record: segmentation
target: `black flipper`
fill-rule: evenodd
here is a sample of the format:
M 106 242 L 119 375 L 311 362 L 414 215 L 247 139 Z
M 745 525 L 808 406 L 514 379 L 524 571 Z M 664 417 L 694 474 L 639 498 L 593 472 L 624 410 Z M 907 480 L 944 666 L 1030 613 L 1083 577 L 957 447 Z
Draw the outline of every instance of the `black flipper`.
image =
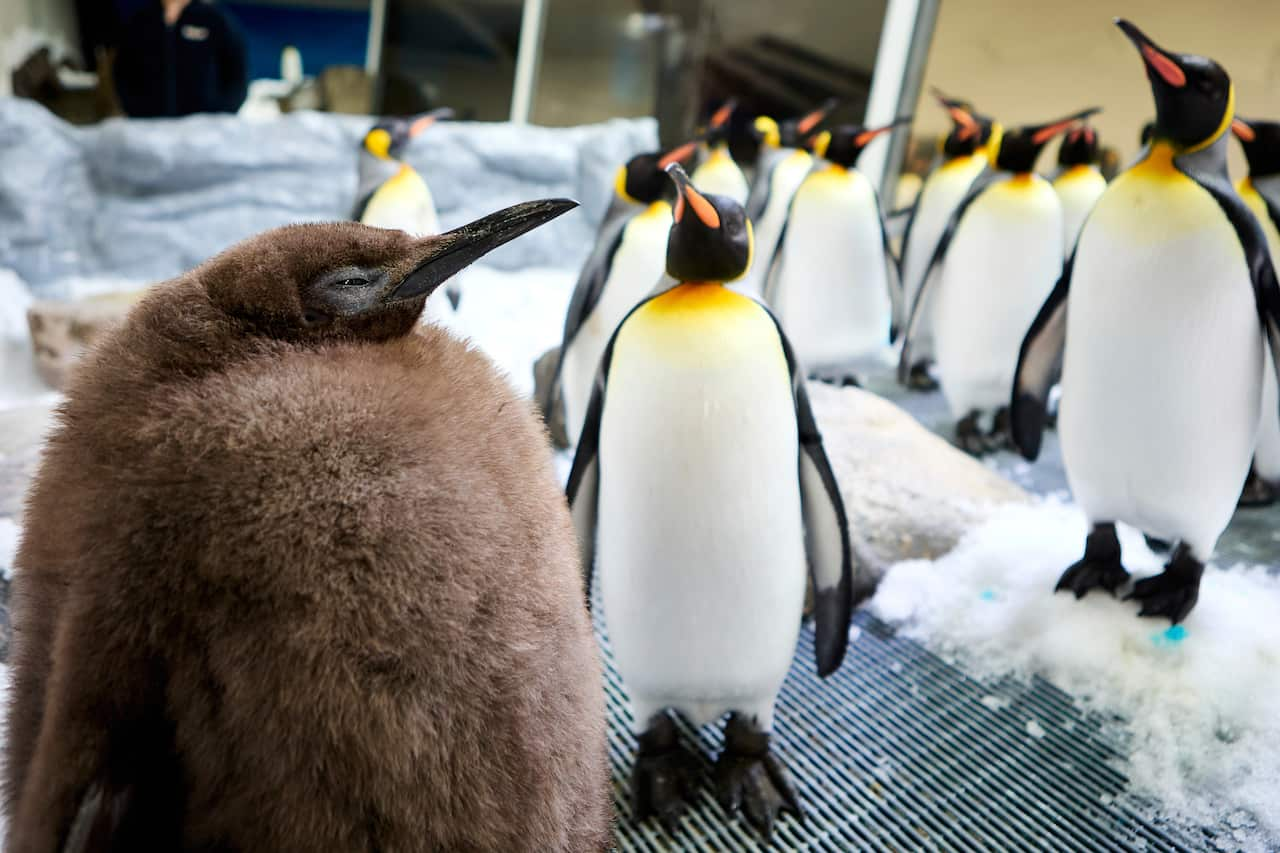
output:
M 1280 379 L 1280 285 L 1270 256 L 1265 234 L 1256 218 L 1231 185 L 1226 168 L 1226 138 L 1230 134 L 1225 135 L 1206 149 L 1174 159 L 1174 165 L 1213 196 L 1233 226 L 1244 253 L 1255 296 L 1255 301 L 1264 333 L 1269 343 L 1277 373 Z M 1274 220 L 1276 214 L 1275 207 L 1268 200 L 1268 211 Z
M 768 267 L 763 281 L 762 292 L 762 300 L 769 305 L 775 305 L 781 270 L 781 263 L 789 230 L 790 216 L 790 211 L 781 229 L 772 255 L 766 260 Z
M 964 216 L 973 202 L 1005 173 L 988 170 L 975 179 L 966 195 L 953 212 L 924 271 L 903 331 L 903 343 L 898 371 L 898 379 L 901 384 L 907 384 L 912 364 L 910 352 L 911 340 L 916 333 L 921 314 L 920 309 L 930 285 L 934 268 L 941 264 Z
M 1047 416 L 1048 397 L 1051 389 L 1060 377 L 1066 335 L 1067 301 L 1075 256 L 1074 251 L 1065 263 L 1058 281 L 1034 320 L 1020 348 L 1010 407 L 1011 436 L 1015 446 L 1026 459 L 1033 461 L 1038 457 Z
M 551 412 L 558 396 L 565 354 L 579 330 L 599 302 L 615 255 L 621 243 L 626 225 L 638 214 L 619 216 L 603 225 L 592 253 L 584 265 L 574 289 L 567 312 L 560 350 L 551 380 L 547 385 L 544 399 L 540 402 L 542 411 Z
M 756 223 L 767 208 L 772 189 L 772 183 L 774 171 L 782 160 L 784 156 L 777 156 L 766 172 L 757 176 L 744 207 L 749 220 Z
M 826 453 L 804 384 L 805 375 L 781 326 L 773 315 L 765 309 L 774 321 L 791 373 L 800 445 L 799 473 L 808 562 L 814 590 L 815 654 L 818 674 L 824 677 L 839 669 L 847 649 L 849 630 L 854 608 L 874 592 L 874 582 L 867 580 L 855 585 L 853 573 L 853 538 L 841 495 Z M 861 548 L 860 560 L 867 561 L 870 556 Z M 877 574 L 871 567 L 867 567 L 869 577 Z
M 882 242 L 887 268 L 886 280 L 891 306 L 891 320 L 890 343 L 894 343 L 902 332 L 906 322 L 905 313 L 905 296 L 901 270 L 901 260 L 892 252 L 886 220 L 880 202 L 878 194 L 873 192 L 882 236 Z

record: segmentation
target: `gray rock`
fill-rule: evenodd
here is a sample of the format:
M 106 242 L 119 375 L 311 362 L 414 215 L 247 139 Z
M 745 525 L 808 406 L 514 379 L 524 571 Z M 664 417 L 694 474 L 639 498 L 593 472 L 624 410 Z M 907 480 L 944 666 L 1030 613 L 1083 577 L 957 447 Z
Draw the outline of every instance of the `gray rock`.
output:
M 371 118 L 300 112 L 252 123 L 232 116 L 199 115 L 173 120 L 112 119 L 91 127 L 73 128 L 30 100 L 0 99 L 0 149 L 11 168 L 0 169 L 0 268 L 13 268 L 41 298 L 63 296 L 51 289 L 57 280 L 79 276 L 120 276 L 144 283 L 174 276 L 247 236 L 284 223 L 347 219 L 355 203 L 357 145 Z M 570 128 L 518 127 L 502 123 L 441 123 L 413 143 L 405 157 L 430 183 L 444 228 L 453 227 L 504 206 L 537 197 L 566 196 L 580 200 L 582 209 L 494 252 L 490 263 L 509 270 L 532 265 L 577 266 L 590 250 L 611 191 L 613 170 L 634 153 L 657 146 L 656 124 L 650 119 L 617 119 L 601 124 Z
M 962 536 L 1003 505 L 1031 501 L 1026 492 L 929 431 L 904 410 L 874 394 L 854 388 L 839 389 L 811 382 L 808 388 L 814 411 L 854 530 L 862 536 L 878 558 L 888 564 L 907 559 L 935 559 L 952 549 Z

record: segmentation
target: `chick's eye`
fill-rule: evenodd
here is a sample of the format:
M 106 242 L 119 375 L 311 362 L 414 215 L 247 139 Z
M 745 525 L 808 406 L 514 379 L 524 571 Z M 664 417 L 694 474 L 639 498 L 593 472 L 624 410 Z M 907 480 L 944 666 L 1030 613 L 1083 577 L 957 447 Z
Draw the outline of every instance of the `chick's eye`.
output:
M 339 288 L 351 288 L 362 287 L 368 284 L 367 279 L 359 278 L 349 278 L 338 281 L 335 286 Z

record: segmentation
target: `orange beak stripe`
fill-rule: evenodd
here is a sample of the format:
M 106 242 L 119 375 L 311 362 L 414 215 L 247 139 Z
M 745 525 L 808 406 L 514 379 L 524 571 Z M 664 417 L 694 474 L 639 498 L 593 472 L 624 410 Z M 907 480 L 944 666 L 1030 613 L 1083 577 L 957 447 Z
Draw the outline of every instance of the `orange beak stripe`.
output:
M 797 130 L 802 134 L 806 134 L 824 118 L 826 112 L 823 108 L 812 112 L 803 117 L 797 124 Z
M 677 198 L 673 213 L 674 222 L 679 223 L 684 215 L 685 205 L 683 193 L 680 193 Z
M 1238 138 L 1245 142 L 1253 142 L 1256 138 L 1256 133 L 1250 126 L 1240 119 L 1237 118 L 1232 120 L 1232 131 Z
M 1035 133 L 1032 138 L 1033 143 L 1038 144 L 1042 144 L 1073 124 L 1079 120 L 1073 118 L 1056 123 L 1045 127 Z
M 1143 44 L 1141 50 L 1144 60 L 1168 85 L 1179 88 L 1186 85 L 1186 76 L 1182 69 L 1173 61 L 1149 44 Z
M 978 129 L 978 124 L 968 112 L 958 107 L 948 107 L 947 110 L 952 119 L 961 126 L 957 136 L 961 141 L 966 140 L 977 133 Z
M 734 109 L 735 103 L 731 100 L 720 107 L 713 115 L 710 120 L 710 126 L 713 128 L 718 128 L 724 125 L 729 119 Z
M 416 120 L 410 125 L 409 134 L 411 138 L 417 136 L 429 128 L 436 120 L 436 116 L 426 116 Z
M 691 187 L 687 187 L 684 194 L 687 198 L 690 206 L 701 222 L 709 228 L 719 228 L 721 223 L 718 213 L 708 200 Z
M 895 125 L 891 125 L 880 128 L 865 131 L 857 135 L 854 140 L 854 144 L 860 147 L 865 145 L 878 136 L 891 130 Z
M 658 162 L 658 167 L 664 171 L 669 164 L 681 162 L 688 158 L 696 148 L 697 142 L 687 142 L 673 149 L 663 156 Z

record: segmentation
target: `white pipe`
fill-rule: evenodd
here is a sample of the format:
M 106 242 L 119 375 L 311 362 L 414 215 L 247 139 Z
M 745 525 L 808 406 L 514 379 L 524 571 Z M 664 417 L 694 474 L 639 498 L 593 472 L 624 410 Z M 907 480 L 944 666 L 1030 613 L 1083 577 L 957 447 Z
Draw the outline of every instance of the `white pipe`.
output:
M 371 0 L 370 7 L 370 20 L 366 51 L 365 72 L 372 77 L 376 77 L 380 69 L 382 46 L 383 46 L 386 15 L 387 0 Z
M 546 0 L 524 0 L 520 35 L 517 52 L 510 117 L 511 122 L 517 124 L 527 124 L 531 113 L 541 57 L 542 41 L 546 15 Z
M 884 18 L 864 121 L 865 127 L 879 127 L 890 123 L 895 119 L 906 75 L 912 41 L 920 9 L 920 0 L 888 0 Z M 877 188 L 882 187 L 887 167 L 886 156 L 889 145 L 889 135 L 885 135 L 870 144 L 859 160 L 858 168 Z M 891 206 L 892 198 L 881 202 Z

